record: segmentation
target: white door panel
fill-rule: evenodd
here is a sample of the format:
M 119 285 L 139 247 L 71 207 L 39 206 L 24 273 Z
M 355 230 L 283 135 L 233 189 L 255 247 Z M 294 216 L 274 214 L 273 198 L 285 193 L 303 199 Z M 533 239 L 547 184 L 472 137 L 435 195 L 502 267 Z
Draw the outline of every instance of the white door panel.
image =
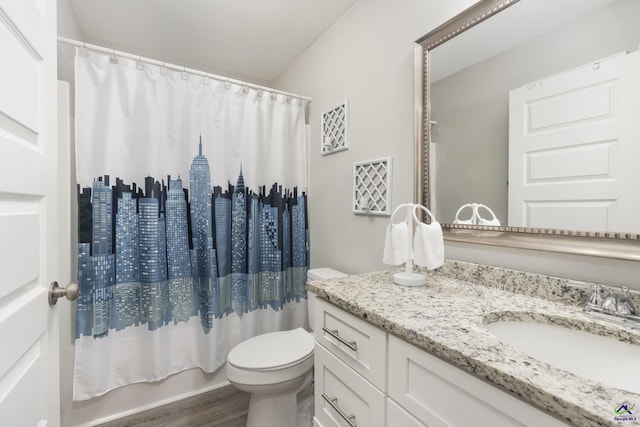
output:
M 637 118 L 640 105 L 640 53 L 620 55 L 532 83 L 510 92 L 509 167 L 509 226 L 580 230 L 640 232 L 640 198 L 635 196 L 635 186 L 640 180 L 640 169 L 636 164 L 640 154 L 640 122 Z
M 5 297 L 20 288 L 36 282 L 40 274 L 39 267 L 40 262 L 39 251 L 40 242 L 39 215 L 37 211 L 31 211 L 27 210 L 23 213 L 14 212 L 6 213 L 7 208 L 16 208 L 11 205 L 25 205 L 26 203 L 15 203 L 5 200 L 0 200 L 0 208 L 6 211 L 0 213 L 0 235 L 13 245 L 0 245 L 0 269 L 3 277 L 0 283 L 0 298 Z
M 565 182 L 573 179 L 578 182 L 589 179 L 600 179 L 613 178 L 616 173 L 612 170 L 615 166 L 616 146 L 614 141 L 603 141 L 595 143 L 567 146 L 560 148 L 541 149 L 526 156 L 526 180 L 527 184 L 552 180 Z
M 527 202 L 525 215 L 531 223 L 537 224 L 538 227 L 543 228 L 574 229 L 581 230 L 597 229 L 604 230 L 611 228 L 612 219 L 615 215 L 615 201 L 609 200 L 587 200 L 589 201 L 553 202 Z
M 56 0 L 0 0 L 0 49 L 4 63 L 0 69 L 0 269 L 3 275 L 0 281 L 0 342 L 4 343 L 0 352 L 0 424 L 10 426 L 59 426 L 59 348 L 57 311 L 48 305 L 47 291 L 49 283 L 58 275 L 57 196 L 56 75 Z
M 555 86 L 552 90 L 559 92 L 551 94 L 547 93 L 546 97 L 527 103 L 528 126 L 527 133 L 533 133 L 547 131 L 554 128 L 564 128 L 583 124 L 592 121 L 615 117 L 616 113 L 618 90 L 618 81 L 607 80 L 586 86 L 564 88 L 564 82 Z M 543 85 L 547 88 L 549 82 L 545 81 Z M 559 79 L 564 80 L 564 76 Z
M 44 69 L 43 53 L 47 46 L 43 36 L 46 25 L 42 12 L 35 6 L 35 2 L 31 1 L 12 2 L 4 0 L 0 12 L 0 45 L 0 49 L 9 64 L 0 68 L 0 90 L 3 95 L 0 99 L 0 110 L 3 114 L 3 120 L 10 120 L 14 122 L 10 128 L 23 127 L 17 130 L 18 136 L 26 142 L 37 142 L 37 136 L 41 124 L 42 103 L 47 101 L 41 97 L 47 75 Z

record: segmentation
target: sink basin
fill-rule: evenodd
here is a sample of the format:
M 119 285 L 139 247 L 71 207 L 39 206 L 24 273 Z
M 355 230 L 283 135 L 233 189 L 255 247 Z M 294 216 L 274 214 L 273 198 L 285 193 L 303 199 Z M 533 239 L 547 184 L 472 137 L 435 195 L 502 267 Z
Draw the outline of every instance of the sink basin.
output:
M 615 339 L 561 326 L 531 321 L 500 321 L 486 324 L 487 330 L 501 341 L 534 358 L 587 379 L 595 380 L 606 386 L 626 390 L 631 392 L 640 393 L 640 370 L 637 366 L 640 362 L 640 346 L 619 341 Z

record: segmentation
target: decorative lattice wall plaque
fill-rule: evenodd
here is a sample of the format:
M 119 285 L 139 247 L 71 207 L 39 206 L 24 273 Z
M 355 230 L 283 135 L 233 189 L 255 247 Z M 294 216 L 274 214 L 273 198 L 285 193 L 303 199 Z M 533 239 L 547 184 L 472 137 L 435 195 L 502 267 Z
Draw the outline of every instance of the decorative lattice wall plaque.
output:
M 391 211 L 391 194 L 392 159 L 389 157 L 375 160 L 357 163 L 354 164 L 353 173 L 353 194 L 352 209 L 354 213 L 362 214 L 383 215 L 390 215 Z
M 349 112 L 349 103 L 345 100 L 343 103 L 327 111 L 322 114 L 321 139 L 321 154 L 326 155 L 348 149 L 348 134 Z

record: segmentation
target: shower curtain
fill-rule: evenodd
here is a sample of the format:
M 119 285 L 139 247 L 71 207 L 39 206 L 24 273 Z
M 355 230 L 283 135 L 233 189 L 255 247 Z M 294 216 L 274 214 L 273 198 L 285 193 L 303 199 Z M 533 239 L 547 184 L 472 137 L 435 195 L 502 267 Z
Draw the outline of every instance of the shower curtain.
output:
M 76 307 L 74 400 L 89 399 L 126 384 L 162 379 L 176 372 L 197 367 L 212 373 L 224 364 L 229 350 L 240 341 L 261 333 L 308 326 L 305 284 L 308 261 L 305 119 L 306 100 L 266 91 L 79 48 L 75 60 L 75 82 L 76 165 L 78 189 L 78 281 L 81 291 Z

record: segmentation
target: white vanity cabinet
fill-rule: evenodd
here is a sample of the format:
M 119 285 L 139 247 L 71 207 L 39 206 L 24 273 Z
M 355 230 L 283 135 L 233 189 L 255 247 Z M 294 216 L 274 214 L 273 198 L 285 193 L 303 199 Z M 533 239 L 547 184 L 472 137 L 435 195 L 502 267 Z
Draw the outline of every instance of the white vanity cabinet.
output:
M 457 368 L 349 313 L 316 297 L 315 317 L 315 373 L 314 400 L 315 406 L 314 427 L 382 427 L 481 427 L 524 426 L 567 427 L 564 423 L 509 394 Z
M 425 427 L 425 424 L 421 422 L 416 418 L 401 407 L 394 401 L 390 398 L 387 398 L 387 414 L 386 418 L 387 422 L 387 426 L 392 427 Z
M 432 427 L 459 426 L 492 427 L 523 426 L 568 427 L 566 424 L 507 393 L 400 339 L 390 335 L 388 354 L 388 396 L 424 424 L 417 424 Z M 402 424 L 387 424 L 390 426 Z

